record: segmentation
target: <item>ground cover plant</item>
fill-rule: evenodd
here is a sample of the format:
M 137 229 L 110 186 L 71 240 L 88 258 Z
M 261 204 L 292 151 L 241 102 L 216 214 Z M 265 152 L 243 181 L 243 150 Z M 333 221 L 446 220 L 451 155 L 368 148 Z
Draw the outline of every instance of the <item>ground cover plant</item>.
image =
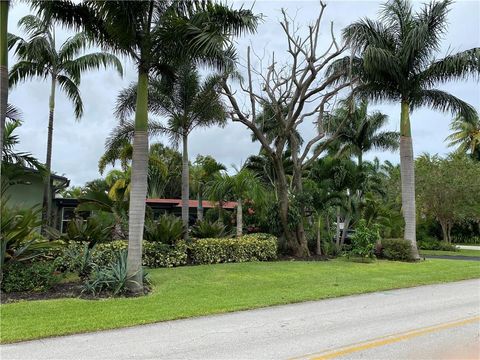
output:
M 2 323 L 1 342 L 9 342 L 150 323 L 160 321 L 276 305 L 398 288 L 475 278 L 480 278 L 479 262 L 442 260 L 430 260 L 413 263 L 395 262 L 379 260 L 368 264 L 337 260 L 331 261 L 305 262 L 289 261 L 207 265 L 149 270 L 152 286 L 151 294 L 142 297 L 105 299 L 98 301 L 79 299 L 66 299 L 20 302 L 1 305 Z

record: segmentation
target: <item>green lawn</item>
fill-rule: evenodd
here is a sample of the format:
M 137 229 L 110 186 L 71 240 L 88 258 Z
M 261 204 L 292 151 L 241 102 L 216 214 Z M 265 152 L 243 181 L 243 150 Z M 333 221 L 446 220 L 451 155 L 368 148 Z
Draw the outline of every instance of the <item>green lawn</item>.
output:
M 459 256 L 467 256 L 480 257 L 480 251 L 478 250 L 474 250 L 460 249 L 456 251 L 449 251 L 429 250 L 420 250 L 420 254 L 423 255 L 438 255 Z
M 123 298 L 99 300 L 64 299 L 41 301 L 26 301 L 1 305 L 1 342 L 11 342 L 44 337 L 115 328 L 167 320 L 282 304 L 390 289 L 474 278 L 480 278 L 480 263 L 467 261 L 429 260 L 416 263 L 409 263 L 378 261 L 370 264 L 355 263 L 342 260 L 324 262 L 283 262 L 226 264 L 151 270 L 150 274 L 155 288 L 150 295 L 138 298 Z

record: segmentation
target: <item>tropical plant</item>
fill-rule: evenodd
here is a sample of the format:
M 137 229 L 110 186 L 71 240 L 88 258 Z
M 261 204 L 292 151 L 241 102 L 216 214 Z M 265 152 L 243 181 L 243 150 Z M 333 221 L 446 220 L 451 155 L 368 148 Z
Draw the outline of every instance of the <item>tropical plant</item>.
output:
M 144 233 L 144 240 L 152 242 L 159 242 L 164 244 L 173 245 L 182 238 L 184 229 L 183 228 L 182 221 L 177 216 L 169 214 L 163 214 L 156 220 L 146 218 Z
M 34 208 L 29 208 L 23 209 L 10 207 L 6 198 L 2 197 L 0 206 L 1 210 L 0 223 L 0 239 L 1 243 L 0 254 L 0 267 L 3 268 L 4 264 L 11 262 L 20 262 L 29 261 L 42 255 L 47 251 L 60 245 L 56 242 L 51 242 L 42 238 L 37 231 L 42 222 L 39 219 L 39 210 Z
M 138 65 L 138 75 L 132 162 L 132 184 L 130 204 L 129 229 L 128 272 L 132 279 L 130 290 L 139 293 L 142 289 L 142 275 L 141 266 L 143 229 L 145 217 L 145 199 L 147 192 L 148 116 L 148 97 L 149 75 L 153 73 L 170 76 L 172 62 L 187 60 L 219 67 L 226 67 L 226 57 L 231 59 L 233 55 L 231 37 L 255 30 L 259 19 L 246 9 L 234 10 L 221 4 L 210 1 L 195 1 L 152 0 L 131 2 L 84 2 L 80 4 L 34 1 L 34 6 L 44 15 L 57 18 L 69 25 L 82 27 L 105 47 L 111 48 L 128 56 Z
M 148 91 L 149 101 L 149 114 L 167 117 L 167 123 L 164 127 L 162 132 L 168 134 L 175 147 L 180 141 L 182 145 L 182 218 L 185 237 L 188 237 L 189 205 L 190 190 L 189 185 L 189 173 L 188 140 L 189 136 L 194 129 L 200 127 L 209 127 L 215 125 L 223 125 L 226 121 L 226 114 L 219 90 L 220 86 L 219 78 L 214 76 L 209 77 L 202 83 L 198 72 L 192 64 L 183 64 L 176 70 L 174 83 L 163 78 L 150 80 Z M 117 104 L 117 114 L 121 121 L 125 121 L 135 110 L 137 84 L 133 84 L 121 92 Z
M 326 127 L 334 130 L 342 127 L 336 138 L 330 146 L 335 149 L 337 156 L 356 156 L 358 160 L 358 166 L 362 165 L 364 153 L 374 149 L 379 150 L 394 150 L 398 149 L 399 143 L 399 133 L 395 131 L 380 131 L 388 121 L 388 116 L 378 111 L 370 114 L 367 112 L 368 108 L 368 102 L 364 100 L 357 104 L 353 99 L 347 99 L 342 102 L 340 106 L 336 108 L 333 114 L 329 115 Z
M 352 237 L 352 246 L 350 254 L 357 256 L 363 259 L 371 259 L 376 257 L 374 253 L 376 244 L 380 241 L 379 228 L 377 224 L 371 227 L 367 226 L 365 220 L 360 220 Z
M 209 156 L 204 156 L 198 155 L 193 165 L 190 170 L 190 174 L 191 186 L 193 192 L 197 194 L 198 205 L 197 206 L 197 220 L 202 222 L 203 218 L 203 214 L 204 210 L 203 205 L 203 198 L 205 189 L 207 185 L 213 178 L 217 174 L 221 171 L 226 169 L 224 165 L 216 161 L 213 157 Z
M 31 153 L 25 152 L 19 152 L 14 149 L 19 143 L 19 137 L 15 132 L 22 124 L 20 111 L 10 104 L 8 104 L 5 126 L 3 132 L 3 136 L 2 161 L 11 164 L 16 164 L 22 167 L 28 167 L 43 170 L 43 166 L 39 162 Z
M 451 130 L 455 131 L 445 139 L 449 141 L 448 147 L 458 146 L 456 150 L 459 153 L 468 153 L 473 158 L 480 161 L 480 119 L 477 113 L 476 115 L 469 118 L 467 118 L 461 115 L 456 116 L 451 124 Z
M 114 296 L 127 292 L 129 288 L 128 282 L 133 281 L 127 271 L 127 251 L 124 250 L 117 252 L 114 261 L 106 266 L 94 266 L 89 278 L 84 284 L 82 291 L 96 295 L 106 292 L 110 293 Z M 147 274 L 143 273 L 142 283 L 149 283 L 146 278 Z
M 51 167 L 53 132 L 56 91 L 57 87 L 62 89 L 74 106 L 75 118 L 80 119 L 83 113 L 83 104 L 80 94 L 79 88 L 82 72 L 99 69 L 101 67 L 113 66 L 122 75 L 122 66 L 118 58 L 111 54 L 105 52 L 101 52 L 79 55 L 89 43 L 86 33 L 81 32 L 65 41 L 58 51 L 56 47 L 54 23 L 29 14 L 21 19 L 17 25 L 30 37 L 26 40 L 14 35 L 9 34 L 9 48 L 14 48 L 19 61 L 11 69 L 9 75 L 10 86 L 16 86 L 19 82 L 36 77 L 45 79 L 50 78 L 51 84 L 50 90 L 47 146 L 45 168 L 43 205 L 42 218 L 42 226 L 43 230 L 50 224 L 52 195 L 51 190 Z
M 226 236 L 226 226 L 218 221 L 212 222 L 205 220 L 198 220 L 192 228 L 191 233 L 192 237 L 200 239 L 207 238 L 218 238 Z
M 243 202 L 248 199 L 252 199 L 258 202 L 261 202 L 263 197 L 264 188 L 261 182 L 255 174 L 246 169 L 242 169 L 232 176 L 225 172 L 216 176 L 209 184 L 208 193 L 210 198 L 215 201 L 233 200 L 237 202 L 236 217 L 236 236 L 239 237 L 243 235 Z
M 476 112 L 471 106 L 451 94 L 436 88 L 436 86 L 452 80 L 465 79 L 480 72 L 480 48 L 474 48 L 446 56 L 442 59 L 435 59 L 435 54 L 438 50 L 447 26 L 447 16 L 452 0 L 444 0 L 425 4 L 419 12 L 413 14 L 411 2 L 407 0 L 390 0 L 383 5 L 380 20 L 363 19 L 353 23 L 343 30 L 343 35 L 355 54 L 359 53 L 361 57 L 349 56 L 337 62 L 331 69 L 338 72 L 338 68 L 353 68 L 346 77 L 357 76 L 360 82 L 354 91 L 358 96 L 376 101 L 395 101 L 401 103 L 400 138 L 400 147 L 402 194 L 402 205 L 405 222 L 404 238 L 412 243 L 412 253 L 415 259 L 419 258 L 416 242 L 415 180 L 414 171 L 413 150 L 409 112 L 424 105 L 436 110 L 458 113 L 471 118 Z
M 107 241 L 111 239 L 111 226 L 107 226 L 102 222 L 98 220 L 96 216 L 89 216 L 86 220 L 80 217 L 77 217 L 69 221 L 64 237 L 68 240 L 71 241 L 83 242 L 87 243 L 89 248 L 93 248 L 97 242 L 103 242 Z
M 3 150 L 3 141 L 4 137 L 3 133 L 6 119 L 6 115 L 8 100 L 8 36 L 8 15 L 10 3 L 10 0 L 0 1 L 0 150 Z M 0 163 L 2 160 L 0 157 Z

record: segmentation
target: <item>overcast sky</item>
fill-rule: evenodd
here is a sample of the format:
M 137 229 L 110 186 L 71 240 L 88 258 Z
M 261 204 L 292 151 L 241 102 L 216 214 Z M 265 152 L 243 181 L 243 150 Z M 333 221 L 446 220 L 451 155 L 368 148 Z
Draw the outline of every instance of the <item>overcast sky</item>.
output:
M 82 185 L 87 181 L 99 177 L 97 165 L 104 148 L 104 142 L 110 131 L 117 123 L 112 113 L 118 91 L 136 79 L 136 70 L 131 62 L 124 60 L 124 78 L 120 78 L 113 70 L 86 73 L 82 78 L 81 91 L 85 112 L 80 122 L 75 121 L 72 106 L 61 91 L 57 91 L 54 132 L 52 170 L 71 179 L 71 185 Z M 254 12 L 264 14 L 264 21 L 260 26 L 257 33 L 238 40 L 238 53 L 242 59 L 245 55 L 247 46 L 252 45 L 256 52 L 270 54 L 273 50 L 278 61 L 286 60 L 286 44 L 278 23 L 281 7 L 286 8 L 290 16 L 294 16 L 299 24 L 309 24 L 318 14 L 319 6 L 317 1 L 258 1 L 254 2 L 235 2 L 235 6 L 243 4 L 247 7 L 253 6 Z M 42 161 L 45 161 L 47 133 L 49 82 L 36 80 L 23 83 L 10 91 L 9 102 L 20 108 L 23 114 L 24 124 L 18 132 L 21 142 L 19 150 L 31 152 Z M 195 131 L 190 138 L 190 155 L 193 160 L 197 154 L 209 154 L 226 165 L 241 165 L 249 155 L 258 152 L 259 145 L 251 142 L 250 132 L 241 124 L 229 123 L 224 129 L 214 128 Z M 452 6 L 449 16 L 449 28 L 438 57 L 442 57 L 446 54 L 480 46 L 480 1 L 459 1 Z M 450 115 L 423 109 L 414 112 L 411 116 L 415 155 L 426 152 L 444 154 L 449 151 L 444 141 L 449 132 Z M 339 1 L 328 1 L 322 28 L 325 32 L 324 40 L 319 46 L 323 48 L 328 45 L 328 32 L 330 21 L 333 21 L 337 33 L 351 22 L 361 17 L 376 17 L 380 2 L 374 1 Z M 441 87 L 471 104 L 480 111 L 480 94 L 478 82 L 472 80 L 468 82 L 452 83 Z M 399 104 L 371 104 L 370 111 L 379 110 L 389 115 L 388 129 L 399 130 Z M 27 4 L 17 2 L 11 9 L 9 17 L 9 31 L 18 34 L 17 22 L 21 17 L 30 13 Z M 398 162 L 398 153 L 372 152 L 365 157 L 371 159 L 376 156 L 383 160 Z M 73 33 L 59 29 L 56 36 L 59 45 Z M 307 124 L 302 130 L 306 136 L 313 125 Z M 10 66 L 16 61 L 10 56 Z M 414 2 L 416 8 L 420 6 L 421 2 Z M 167 139 L 157 139 L 166 143 Z

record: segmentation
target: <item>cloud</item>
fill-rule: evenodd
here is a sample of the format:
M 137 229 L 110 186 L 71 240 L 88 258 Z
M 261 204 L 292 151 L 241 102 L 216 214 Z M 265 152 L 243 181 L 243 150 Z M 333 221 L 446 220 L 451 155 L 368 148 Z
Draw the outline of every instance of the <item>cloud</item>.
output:
M 104 141 L 117 122 L 113 116 L 113 109 L 118 91 L 136 79 L 135 66 L 129 61 L 124 61 L 125 75 L 121 80 L 113 70 L 93 72 L 83 75 L 81 90 L 86 112 L 80 122 L 75 121 L 72 106 L 61 91 L 57 91 L 52 169 L 57 173 L 65 175 L 72 180 L 72 184 L 79 185 L 99 176 L 97 165 L 104 148 Z M 253 6 L 254 11 L 266 15 L 256 35 L 247 36 L 238 40 L 238 52 L 241 57 L 245 56 L 247 46 L 251 45 L 257 54 L 267 59 L 273 51 L 279 62 L 286 61 L 286 44 L 278 23 L 281 16 L 280 7 L 286 7 L 289 16 L 294 17 L 298 24 L 306 25 L 312 22 L 318 13 L 319 6 L 317 1 L 269 1 L 245 2 L 241 1 L 234 4 L 236 6 L 244 3 L 244 7 Z M 29 151 L 43 161 L 45 157 L 48 113 L 49 81 L 28 81 L 11 91 L 9 101 L 23 110 L 24 123 L 19 132 L 21 143 L 19 150 Z M 230 123 L 225 127 L 195 130 L 190 137 L 190 158 L 194 159 L 197 154 L 210 154 L 229 167 L 233 163 L 238 166 L 252 154 L 258 153 L 259 145 L 251 142 L 249 131 L 242 124 Z M 480 3 L 475 1 L 462 1 L 454 4 L 449 15 L 450 25 L 438 57 L 480 45 Z M 426 152 L 444 154 L 449 151 L 443 140 L 448 135 L 451 116 L 426 109 L 420 109 L 411 115 L 415 154 Z M 325 19 L 322 30 L 327 41 L 330 21 L 334 22 L 337 35 L 344 26 L 361 17 L 375 17 L 380 5 L 378 1 L 330 1 L 325 11 Z M 480 97 L 478 83 L 469 81 L 449 84 L 443 87 L 479 109 Z M 371 111 L 378 109 L 389 115 L 390 119 L 387 129 L 398 130 L 400 109 L 398 104 L 380 104 L 371 106 Z M 11 32 L 18 34 L 16 22 L 30 11 L 25 3 L 16 2 L 11 9 L 9 20 L 9 28 Z M 370 159 L 376 156 L 383 160 L 398 162 L 398 154 L 371 152 L 365 158 Z M 58 44 L 73 34 L 60 28 L 57 32 Z M 311 131 L 313 125 L 304 127 L 304 131 Z M 15 62 L 10 56 L 10 65 Z M 415 2 L 417 8 L 421 5 Z

